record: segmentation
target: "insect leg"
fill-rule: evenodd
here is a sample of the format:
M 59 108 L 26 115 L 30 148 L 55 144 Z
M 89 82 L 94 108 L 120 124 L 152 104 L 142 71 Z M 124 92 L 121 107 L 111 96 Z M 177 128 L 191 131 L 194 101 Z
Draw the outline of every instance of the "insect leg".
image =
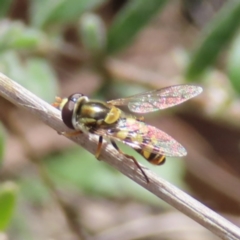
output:
M 113 146 L 118 152 L 122 154 L 128 158 L 131 158 L 129 159 L 133 160 L 134 164 L 139 168 L 145 178 L 147 182 L 148 183 L 149 183 L 149 179 L 146 174 L 137 161 L 134 157 L 124 153 L 121 151 L 115 142 L 116 141 L 113 141 L 112 139 L 110 140 Z
M 103 138 L 100 134 L 99 139 L 99 140 L 96 153 L 95 152 L 95 157 L 98 159 L 100 155 L 102 146 Z

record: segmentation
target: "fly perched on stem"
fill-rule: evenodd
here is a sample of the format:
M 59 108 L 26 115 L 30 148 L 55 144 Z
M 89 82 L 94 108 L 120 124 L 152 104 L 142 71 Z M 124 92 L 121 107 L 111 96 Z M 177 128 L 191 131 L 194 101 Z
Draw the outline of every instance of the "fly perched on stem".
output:
M 132 160 L 141 171 L 147 182 L 149 182 L 147 175 L 140 166 L 135 158 L 124 153 L 119 149 L 115 141 L 120 141 L 134 149 L 148 161 L 153 164 L 160 165 L 165 162 L 165 156 L 178 157 L 184 157 L 187 153 L 184 147 L 170 136 L 164 132 L 152 126 L 145 123 L 142 118 L 129 115 L 116 106 L 128 106 L 129 110 L 136 113 L 143 114 L 171 107 L 179 104 L 187 100 L 196 96 L 202 92 L 202 87 L 191 85 L 176 85 L 156 90 L 150 91 L 138 94 L 130 97 L 113 100 L 106 102 L 90 99 L 86 96 L 80 93 L 75 93 L 66 98 L 62 99 L 58 97 L 53 105 L 61 110 L 62 120 L 70 129 L 77 130 L 72 133 L 63 133 L 67 136 L 72 136 L 84 132 L 88 132 L 99 136 L 99 140 L 95 156 L 98 158 L 102 147 L 103 137 L 108 138 L 115 149 Z

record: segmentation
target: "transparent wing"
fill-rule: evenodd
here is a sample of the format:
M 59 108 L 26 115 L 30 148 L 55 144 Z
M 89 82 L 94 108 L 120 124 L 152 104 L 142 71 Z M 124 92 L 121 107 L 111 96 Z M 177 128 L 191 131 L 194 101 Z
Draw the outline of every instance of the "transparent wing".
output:
M 134 149 L 139 150 L 137 149 L 142 149 L 150 153 L 161 154 L 165 156 L 172 156 L 181 157 L 186 155 L 187 153 L 184 147 L 170 136 L 164 132 L 152 126 L 140 121 L 134 119 L 124 118 L 119 120 L 118 124 L 111 128 L 100 128 L 93 131 L 94 133 L 99 135 L 106 136 L 115 140 L 120 141 L 128 145 Z
M 196 96 L 202 92 L 202 88 L 198 86 L 190 85 L 176 85 L 168 87 L 157 90 L 150 91 L 138 94 L 130 97 L 113 100 L 109 101 L 110 104 L 118 106 L 127 105 L 130 111 L 143 114 L 144 113 L 152 112 L 157 110 L 162 109 L 168 108 L 179 104 L 186 101 L 191 98 Z

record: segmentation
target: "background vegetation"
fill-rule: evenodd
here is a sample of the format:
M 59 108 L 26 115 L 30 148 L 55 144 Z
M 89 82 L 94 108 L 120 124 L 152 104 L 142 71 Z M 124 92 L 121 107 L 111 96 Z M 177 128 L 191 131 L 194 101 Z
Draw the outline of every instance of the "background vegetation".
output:
M 188 151 L 188 156 L 183 159 L 167 159 L 166 165 L 159 167 L 151 166 L 132 150 L 121 145 L 125 152 L 134 156 L 149 168 L 196 198 L 203 203 L 240 226 L 240 178 L 239 140 L 240 136 L 240 37 L 239 33 L 240 17 L 240 2 L 236 0 L 191 1 L 143 0 L 55 0 L 0 0 L 0 71 L 7 75 L 50 103 L 54 102 L 55 95 L 66 96 L 74 92 L 81 92 L 94 98 L 106 100 L 127 96 L 150 89 L 155 89 L 176 84 L 191 83 L 203 86 L 204 91 L 202 95 L 180 106 L 146 117 L 146 121 L 168 133 L 184 145 Z M 37 239 L 122 239 L 217 239 L 203 228 L 150 194 L 108 166 L 95 160 L 94 156 L 75 145 L 20 109 L 16 108 L 4 99 L 0 99 L 0 117 L 2 124 L 0 132 L 0 239 L 28 240 Z

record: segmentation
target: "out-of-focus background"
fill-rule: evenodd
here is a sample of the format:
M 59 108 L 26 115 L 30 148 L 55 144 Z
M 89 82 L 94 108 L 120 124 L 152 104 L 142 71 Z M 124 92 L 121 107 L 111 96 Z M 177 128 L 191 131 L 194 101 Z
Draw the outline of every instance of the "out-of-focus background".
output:
M 0 71 L 50 103 L 54 102 L 55 96 L 67 96 L 74 92 L 81 92 L 93 98 L 105 100 L 128 96 L 141 92 L 177 84 L 189 83 L 202 86 L 204 90 L 201 95 L 181 105 L 146 116 L 146 121 L 168 133 L 185 146 L 189 154 L 184 158 L 167 158 L 165 165 L 158 167 L 152 166 L 127 146 L 120 145 L 121 149 L 127 153 L 135 156 L 141 163 L 234 223 L 240 227 L 240 44 L 240 1 L 228 0 L 177 0 L 173 1 L 161 0 L 16 0 L 0 0 Z M 0 239 L 29 240 L 40 240 L 47 239 L 70 240 L 91 239 L 98 240 L 125 239 L 200 239 L 218 239 L 207 230 L 137 185 L 114 169 L 102 162 L 97 161 L 93 155 L 61 136 L 28 113 L 18 108 L 1 98 L 0 103 L 1 130 L 0 135 Z

